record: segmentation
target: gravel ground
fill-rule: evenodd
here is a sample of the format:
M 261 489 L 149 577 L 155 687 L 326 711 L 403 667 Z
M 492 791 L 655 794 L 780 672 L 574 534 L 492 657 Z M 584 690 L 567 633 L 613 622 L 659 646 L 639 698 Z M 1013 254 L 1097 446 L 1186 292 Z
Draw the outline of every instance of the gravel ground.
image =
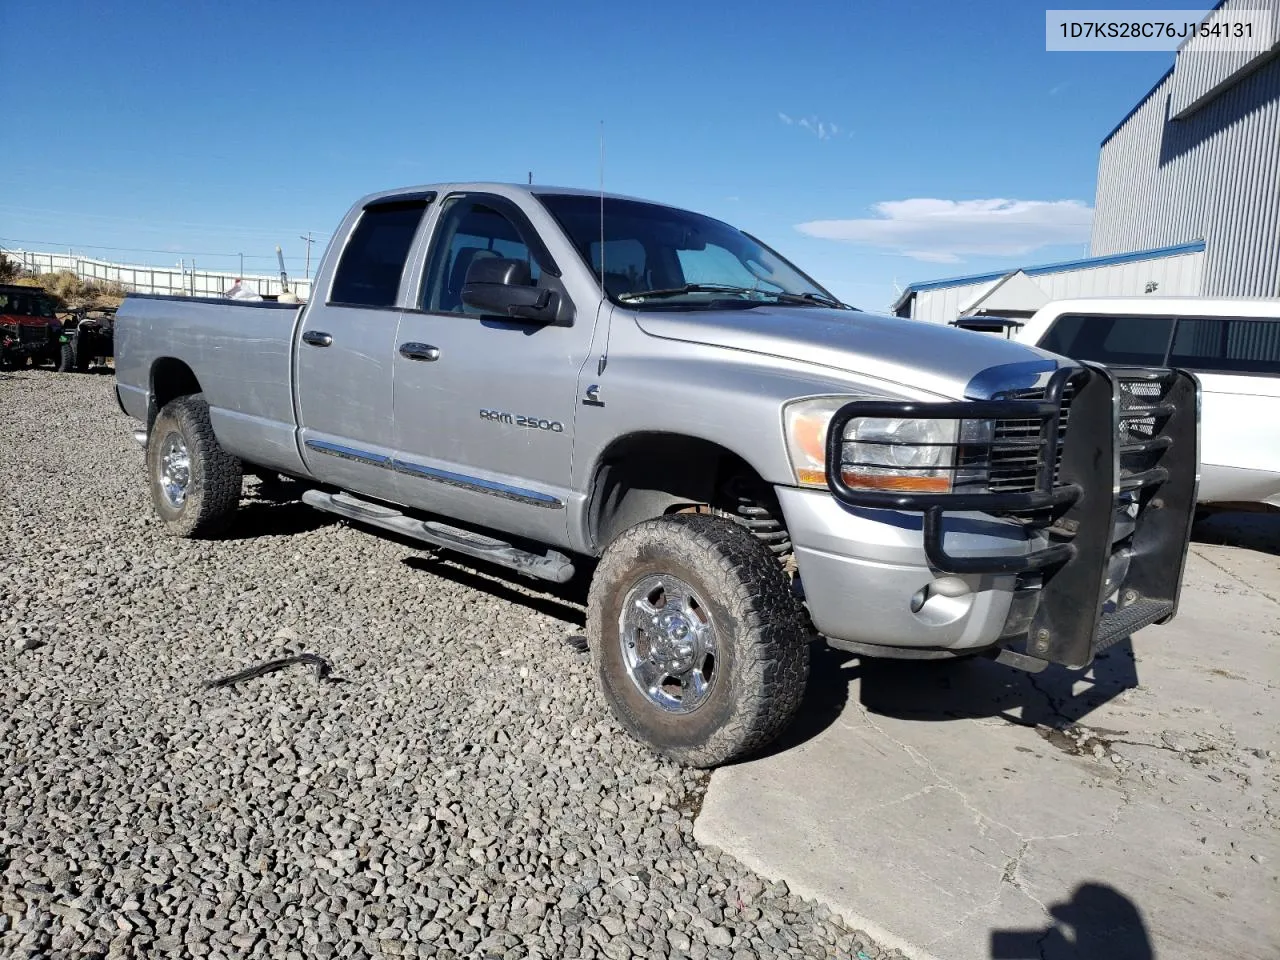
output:
M 0 784 L 0 956 L 681 957 L 891 957 L 867 937 L 692 839 L 692 825 L 706 777 L 660 760 L 626 737 L 601 707 L 583 655 L 564 642 L 583 621 L 578 605 L 345 526 L 298 504 L 255 499 L 252 485 L 231 534 L 213 543 L 165 537 L 151 510 L 131 425 L 115 408 L 111 377 L 28 370 L 0 376 Z M 301 650 L 330 660 L 335 680 L 322 681 L 303 664 L 225 689 L 203 690 L 204 682 Z

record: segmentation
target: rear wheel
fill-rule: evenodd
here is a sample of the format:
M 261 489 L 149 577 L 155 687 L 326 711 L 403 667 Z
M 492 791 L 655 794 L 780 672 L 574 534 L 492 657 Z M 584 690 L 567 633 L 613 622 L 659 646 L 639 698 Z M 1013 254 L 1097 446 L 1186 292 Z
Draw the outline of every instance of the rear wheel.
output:
M 59 372 L 71 372 L 75 367 L 75 350 L 73 345 L 69 340 L 60 344 L 60 359 L 57 368 Z
M 155 509 L 169 532 L 176 536 L 190 538 L 209 536 L 222 528 L 239 503 L 242 483 L 242 467 L 240 461 L 226 453 L 218 444 L 211 425 L 207 404 L 201 394 L 176 398 L 165 406 L 157 417 L 148 437 L 146 459 L 150 488 Z
M 789 724 L 799 707 L 807 680 L 809 629 L 785 575 L 769 549 L 733 521 L 705 515 L 680 514 L 642 523 L 624 532 L 606 550 L 592 580 L 588 606 L 588 636 L 598 680 L 607 703 L 629 733 L 672 759 L 698 767 L 718 766 L 763 748 Z

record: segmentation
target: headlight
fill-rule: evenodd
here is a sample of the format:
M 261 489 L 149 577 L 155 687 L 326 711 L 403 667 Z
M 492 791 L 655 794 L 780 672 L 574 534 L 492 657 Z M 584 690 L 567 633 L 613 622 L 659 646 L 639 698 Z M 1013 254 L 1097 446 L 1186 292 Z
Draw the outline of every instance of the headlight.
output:
M 865 418 L 851 421 L 845 430 L 841 470 L 844 481 L 853 489 L 903 492 L 950 493 L 957 478 L 957 452 L 960 441 L 977 440 L 987 425 L 981 422 L 965 422 L 950 420 L 890 418 Z M 798 485 L 813 487 L 826 487 L 826 432 L 833 414 L 852 398 L 829 397 L 794 402 L 785 407 L 784 416 L 789 454 Z M 961 469 L 961 482 L 969 479 L 967 469 Z

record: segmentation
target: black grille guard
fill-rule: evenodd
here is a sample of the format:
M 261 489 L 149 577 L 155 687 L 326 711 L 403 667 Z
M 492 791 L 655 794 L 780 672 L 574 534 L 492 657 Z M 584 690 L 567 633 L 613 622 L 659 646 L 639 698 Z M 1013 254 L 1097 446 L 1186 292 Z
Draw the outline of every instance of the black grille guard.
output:
M 849 506 L 923 513 L 923 544 L 929 564 L 941 574 L 1020 575 L 1020 586 L 1035 589 L 1035 611 L 1019 634 L 1004 639 L 1027 638 L 1027 653 L 1042 660 L 1082 667 L 1109 644 L 1148 624 L 1168 621 L 1176 610 L 1198 486 L 1199 383 L 1181 369 L 1062 367 L 1051 375 L 1042 399 L 1001 399 L 935 403 L 855 401 L 840 407 L 829 424 L 826 453 L 826 479 L 835 498 Z M 1040 421 L 1039 437 L 1012 442 L 1039 455 L 1033 490 L 1014 492 L 915 493 L 853 489 L 842 470 L 847 425 L 864 418 Z M 1023 554 L 962 557 L 945 551 L 944 516 L 956 512 L 979 512 L 1016 519 L 1048 543 Z M 1067 429 L 1059 442 L 1063 397 L 1069 384 L 1073 391 Z M 954 447 L 993 447 L 998 441 L 956 442 Z M 1123 581 L 1108 583 L 1109 573 L 1123 569 Z

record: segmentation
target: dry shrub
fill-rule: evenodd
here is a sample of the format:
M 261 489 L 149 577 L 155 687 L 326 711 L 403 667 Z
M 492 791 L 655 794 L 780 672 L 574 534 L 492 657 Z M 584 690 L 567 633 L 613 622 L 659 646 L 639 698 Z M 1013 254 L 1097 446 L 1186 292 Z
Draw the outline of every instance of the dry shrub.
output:
M 82 280 L 69 270 L 37 275 L 26 274 L 13 280 L 17 284 L 42 288 L 56 299 L 61 307 L 71 309 L 83 307 L 118 306 L 127 292 L 123 286 L 115 282 Z

